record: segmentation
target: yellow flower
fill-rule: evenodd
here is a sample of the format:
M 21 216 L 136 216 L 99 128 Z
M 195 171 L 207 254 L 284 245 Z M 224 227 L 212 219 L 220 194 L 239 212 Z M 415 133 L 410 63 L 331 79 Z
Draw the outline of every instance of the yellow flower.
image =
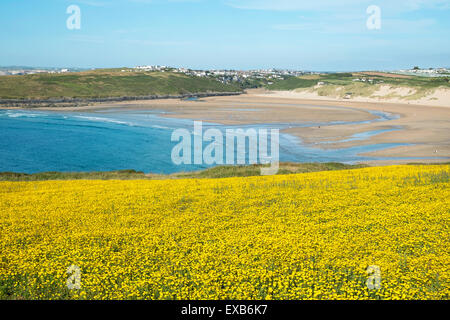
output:
M 448 248 L 450 213 L 450 165 L 431 166 L 401 166 L 280 176 L 194 180 L 138 181 L 78 181 L 0 182 L 0 299 L 18 298 L 33 299 L 449 299 L 450 253 Z M 69 277 L 77 275 L 66 273 L 71 265 L 79 267 L 81 290 L 68 290 L 67 283 Z M 380 289 L 369 289 L 367 284 L 369 277 L 379 277 Z M 373 272 L 367 272 L 369 266 L 378 266 L 380 275 Z

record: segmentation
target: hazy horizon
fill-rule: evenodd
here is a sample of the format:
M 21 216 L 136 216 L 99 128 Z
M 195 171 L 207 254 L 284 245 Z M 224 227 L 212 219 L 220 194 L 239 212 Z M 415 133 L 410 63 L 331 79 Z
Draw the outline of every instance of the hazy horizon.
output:
M 329 73 L 333 73 L 337 72 L 339 73 L 352 72 L 375 71 L 386 72 L 404 70 L 410 70 L 417 65 L 415 65 L 408 68 L 384 69 L 371 69 L 361 70 L 363 69 L 355 70 L 322 70 L 300 69 L 288 69 L 276 67 L 260 68 L 256 68 L 252 69 L 248 68 L 237 69 L 219 68 L 210 69 L 206 68 L 201 68 L 195 69 L 188 66 L 172 66 L 165 64 L 160 65 L 163 66 L 177 68 L 182 68 L 194 70 L 225 70 L 242 71 L 263 70 L 267 70 L 271 69 L 278 70 L 286 70 L 299 71 L 310 72 Z M 31 69 L 69 69 L 80 70 L 109 69 L 131 68 L 139 66 L 149 66 L 151 65 L 156 66 L 153 64 L 145 64 L 141 65 L 126 66 L 104 67 L 89 67 L 67 66 L 41 66 L 19 65 L 0 65 L 0 69 L 16 68 Z M 420 69 L 425 70 L 430 68 L 437 69 L 442 68 L 449 69 L 450 67 L 446 66 L 440 66 L 424 67 L 418 66 Z

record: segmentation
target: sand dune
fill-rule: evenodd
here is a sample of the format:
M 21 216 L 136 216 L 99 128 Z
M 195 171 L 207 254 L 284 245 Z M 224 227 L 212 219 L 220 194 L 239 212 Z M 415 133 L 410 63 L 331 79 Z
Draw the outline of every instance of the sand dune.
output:
M 336 88 L 334 92 L 332 90 L 330 95 L 321 95 L 317 92 L 318 86 L 311 89 L 298 89 L 291 91 L 274 91 L 259 94 L 262 96 L 268 96 L 281 98 L 300 99 L 326 100 L 339 101 L 376 102 L 391 103 L 395 103 L 436 106 L 450 107 L 450 89 L 442 88 L 431 90 L 425 93 L 419 92 L 413 88 L 407 87 L 394 87 L 387 85 L 379 85 L 375 91 L 369 96 L 349 96 L 347 100 L 341 97 L 345 92 L 345 87 L 340 88 Z M 340 89 L 344 91 L 339 92 Z

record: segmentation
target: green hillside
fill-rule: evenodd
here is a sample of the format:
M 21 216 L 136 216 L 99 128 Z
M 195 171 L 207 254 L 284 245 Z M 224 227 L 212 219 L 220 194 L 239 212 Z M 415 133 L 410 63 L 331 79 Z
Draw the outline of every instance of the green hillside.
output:
M 275 81 L 272 85 L 266 87 L 270 90 L 289 90 L 315 92 L 320 96 L 336 98 L 347 98 L 349 95 L 354 96 L 376 98 L 398 98 L 406 100 L 414 100 L 423 98 L 433 94 L 438 89 L 450 89 L 449 77 L 428 77 L 400 75 L 380 72 L 361 72 L 357 73 L 344 73 L 322 74 L 308 75 L 297 77 L 291 77 L 287 79 Z M 382 89 L 388 87 L 387 91 Z
M 167 72 L 135 72 L 129 69 L 123 72 L 117 69 L 104 69 L 86 72 L 57 74 L 42 74 L 0 77 L 0 99 L 38 99 L 61 98 L 98 98 L 132 96 L 165 95 L 177 95 L 193 93 L 224 92 L 237 92 L 241 91 L 238 85 L 223 84 L 213 79 L 187 76 L 183 74 Z
M 308 75 L 297 77 L 291 77 L 287 79 L 275 81 L 273 84 L 266 87 L 271 90 L 292 90 L 300 88 L 308 88 L 313 87 L 319 83 L 317 82 L 322 82 L 326 85 L 335 85 L 344 86 L 354 84 L 354 80 L 363 79 L 367 80 L 364 84 L 368 86 L 379 84 L 385 84 L 395 86 L 401 86 L 410 87 L 418 89 L 432 89 L 440 87 L 446 87 L 450 88 L 449 77 L 433 77 L 407 76 L 378 72 L 361 72 L 357 73 L 339 73 Z

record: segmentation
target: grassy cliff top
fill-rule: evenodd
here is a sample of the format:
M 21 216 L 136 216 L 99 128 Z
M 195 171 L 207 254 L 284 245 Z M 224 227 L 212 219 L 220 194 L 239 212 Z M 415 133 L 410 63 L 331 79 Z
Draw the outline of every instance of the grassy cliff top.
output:
M 136 72 L 130 69 L 101 69 L 85 72 L 54 74 L 42 74 L 11 76 L 0 76 L 0 99 L 39 99 L 62 98 L 98 98 L 132 96 L 165 95 L 175 95 L 195 93 L 222 92 L 238 92 L 242 90 L 237 85 L 223 84 L 213 79 L 188 76 L 183 74 L 168 72 Z
M 429 77 L 402 75 L 379 72 L 359 72 L 357 73 L 342 73 L 311 75 L 306 75 L 298 77 L 291 77 L 287 79 L 277 81 L 267 87 L 270 90 L 291 90 L 302 92 L 316 93 L 318 96 L 336 98 L 362 97 L 380 99 L 401 99 L 407 101 L 418 100 L 424 98 L 431 100 L 437 99 L 434 95 L 437 90 L 450 90 L 449 77 Z
M 300 88 L 308 88 L 316 86 L 318 82 L 322 82 L 326 85 L 332 85 L 345 86 L 353 84 L 358 80 L 365 79 L 367 80 L 363 83 L 367 85 L 379 84 L 383 84 L 395 86 L 401 86 L 422 89 L 433 89 L 441 87 L 445 87 L 450 88 L 449 77 L 426 77 L 414 76 L 377 72 L 358 72 L 354 73 L 335 73 L 315 75 L 306 75 L 298 77 L 292 77 L 285 80 L 277 81 L 267 87 L 271 90 L 292 90 Z M 368 81 L 370 78 L 371 82 Z

